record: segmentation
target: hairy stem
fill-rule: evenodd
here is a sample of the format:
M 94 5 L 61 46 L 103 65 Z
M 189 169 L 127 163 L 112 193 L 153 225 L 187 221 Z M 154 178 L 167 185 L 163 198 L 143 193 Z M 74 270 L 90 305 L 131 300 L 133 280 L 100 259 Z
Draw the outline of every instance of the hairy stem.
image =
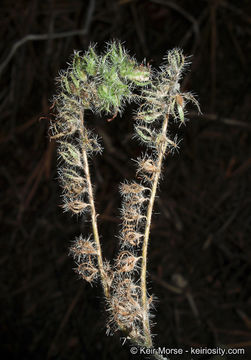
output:
M 165 154 L 166 148 L 166 143 L 164 142 L 161 146 L 158 154 L 157 165 L 157 170 L 154 176 L 147 212 L 146 220 L 146 224 L 143 243 L 142 252 L 141 282 L 141 298 L 143 310 L 144 317 L 143 324 L 143 329 L 146 339 L 146 346 L 151 348 L 152 343 L 149 320 L 148 310 L 147 293 L 146 280 L 147 258 L 147 254 L 149 238 L 151 222 L 154 203 L 161 170 L 163 158 Z M 168 124 L 168 119 L 170 115 L 166 114 L 162 127 L 162 135 L 165 136 Z
M 89 167 L 87 154 L 84 146 L 82 146 L 82 155 L 84 164 L 84 168 L 83 169 L 85 173 L 88 192 L 89 202 L 91 210 L 91 217 L 93 233 L 94 240 L 96 245 L 97 253 L 98 266 L 102 285 L 104 292 L 106 298 L 109 298 L 109 288 L 107 282 L 105 278 L 105 273 L 102 255 L 101 245 L 100 244 L 98 228 L 97 223 L 97 216 L 94 201 L 93 191 Z M 85 140 L 86 135 L 84 133 L 84 115 L 82 111 L 81 110 L 80 115 L 83 125 L 80 130 L 80 133 L 83 143 Z

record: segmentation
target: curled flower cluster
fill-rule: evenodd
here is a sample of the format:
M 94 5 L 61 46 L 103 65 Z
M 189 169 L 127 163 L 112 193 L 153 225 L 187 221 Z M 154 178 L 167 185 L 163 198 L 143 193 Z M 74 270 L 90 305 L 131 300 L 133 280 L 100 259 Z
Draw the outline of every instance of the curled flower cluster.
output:
M 134 98 L 133 89 L 137 87 L 145 86 L 150 83 L 150 68 L 143 65 L 139 65 L 136 60 L 130 57 L 120 43 L 113 42 L 108 45 L 105 54 L 98 56 L 95 51 L 94 47 L 90 46 L 87 52 L 82 55 L 78 52 L 75 52 L 72 61 L 67 70 L 61 72 L 57 80 L 59 86 L 60 92 L 54 99 L 57 110 L 56 120 L 51 123 L 51 137 L 56 139 L 73 134 L 83 126 L 83 120 L 79 113 L 87 109 L 98 113 L 115 114 L 121 112 L 125 103 L 130 101 Z M 97 145 L 97 140 L 91 136 L 87 136 L 87 145 L 90 151 L 95 150 Z
M 171 121 L 183 124 L 185 120 L 185 106 L 189 100 L 199 108 L 198 102 L 191 93 L 180 92 L 180 81 L 187 62 L 181 50 L 175 49 L 168 52 L 159 71 L 152 71 L 149 66 L 139 65 L 136 60 L 130 57 L 120 43 L 111 42 L 103 55 L 97 55 L 93 46 L 83 55 L 75 51 L 71 64 L 66 71 L 61 72 L 58 82 L 60 91 L 54 99 L 57 114 L 51 125 L 51 137 L 58 141 L 59 148 L 58 153 L 60 165 L 59 176 L 63 190 L 64 210 L 73 214 L 90 216 L 93 234 L 85 239 L 82 235 L 75 239 L 70 251 L 77 264 L 76 270 L 82 278 L 91 283 L 99 278 L 103 288 L 109 314 L 108 331 L 122 330 L 133 343 L 151 348 L 152 342 L 150 320 L 152 316 L 150 310 L 153 304 L 153 296 L 148 295 L 146 285 L 146 276 L 147 254 L 152 214 L 157 189 L 162 170 L 162 163 L 165 156 L 178 148 L 179 142 L 176 136 L 172 137 L 169 133 L 169 125 Z M 145 153 L 136 161 L 137 165 L 136 175 L 138 180 L 121 184 L 120 191 L 122 196 L 120 241 L 118 254 L 113 265 L 103 259 L 99 237 L 96 212 L 89 166 L 90 155 L 102 152 L 97 136 L 86 127 L 84 116 L 85 110 L 112 115 L 112 119 L 122 111 L 125 103 L 136 99 L 139 104 L 135 117 L 135 135 L 147 148 Z
M 167 53 L 166 62 L 162 67 L 160 71 L 147 88 L 142 88 L 140 96 L 141 103 L 135 117 L 136 122 L 135 129 L 136 137 L 147 146 L 147 151 L 137 161 L 136 175 L 141 181 L 122 184 L 120 188 L 122 196 L 122 224 L 120 236 L 120 250 L 116 262 L 114 281 L 114 286 L 111 291 L 112 297 L 110 311 L 116 327 L 126 329 L 133 340 L 139 343 L 143 341 L 144 346 L 152 347 L 152 341 L 150 327 L 150 306 L 152 302 L 152 296 L 147 296 L 146 281 L 146 267 L 148 243 L 152 213 L 155 196 L 162 169 L 162 162 L 165 155 L 177 149 L 178 145 L 177 137 L 171 138 L 168 132 L 170 121 L 185 123 L 185 103 L 190 100 L 198 106 L 196 99 L 190 93 L 181 93 L 179 82 L 186 63 L 182 51 L 175 49 Z M 126 288 L 120 286 L 126 283 Z
M 58 79 L 60 92 L 54 98 L 54 105 L 57 111 L 56 117 L 51 123 L 50 132 L 51 138 L 58 140 L 58 154 L 60 166 L 58 171 L 63 191 L 63 209 L 77 215 L 90 214 L 92 222 L 96 255 L 90 253 L 88 258 L 79 257 L 80 246 L 83 242 L 82 238 L 76 239 L 75 245 L 71 248 L 71 252 L 77 261 L 77 272 L 88 281 L 92 281 L 100 277 L 106 294 L 108 294 L 108 285 L 111 281 L 107 265 L 102 258 L 96 220 L 96 214 L 88 161 L 93 154 L 102 152 L 97 136 L 86 127 L 84 113 L 87 109 L 95 112 L 115 115 L 122 111 L 124 103 L 131 101 L 134 96 L 133 91 L 135 87 L 146 86 L 150 80 L 150 68 L 140 65 L 128 55 L 120 43 L 113 42 L 108 44 L 106 52 L 102 55 L 97 55 L 92 45 L 82 56 L 79 52 L 75 52 L 71 63 L 66 71 L 62 71 Z M 89 239 L 85 244 L 91 244 Z

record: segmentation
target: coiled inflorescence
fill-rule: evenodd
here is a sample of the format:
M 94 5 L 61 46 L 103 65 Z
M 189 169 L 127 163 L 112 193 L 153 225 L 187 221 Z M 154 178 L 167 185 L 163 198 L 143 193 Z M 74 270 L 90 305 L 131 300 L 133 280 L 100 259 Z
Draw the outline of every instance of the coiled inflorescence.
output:
M 140 65 L 128 55 L 120 43 L 113 42 L 108 45 L 105 53 L 99 56 L 92 45 L 87 52 L 82 55 L 76 51 L 67 70 L 61 72 L 58 81 L 60 91 L 53 101 L 57 111 L 55 119 L 51 123 L 50 133 L 52 138 L 56 139 L 59 145 L 58 152 L 60 166 L 58 172 L 63 191 L 64 210 L 79 215 L 90 214 L 94 224 L 96 220 L 94 214 L 95 210 L 88 163 L 89 157 L 95 153 L 101 153 L 102 148 L 96 135 L 86 127 L 84 119 L 84 110 L 90 110 L 94 112 L 115 115 L 122 111 L 124 103 L 132 100 L 134 96 L 133 91 L 135 87 L 146 86 L 150 81 L 150 68 Z M 84 243 L 94 247 L 96 241 L 96 254 L 91 254 L 86 258 L 79 256 L 80 244 L 83 252 L 83 238 L 78 238 L 70 250 L 78 264 L 77 270 L 82 277 L 89 281 L 95 280 L 100 272 L 99 265 L 103 270 L 103 280 L 109 282 L 108 276 L 101 258 L 101 252 L 97 233 L 93 240 L 88 240 Z M 94 261 L 95 255 L 98 260 Z
M 83 55 L 75 51 L 71 64 L 66 71 L 61 72 L 58 81 L 60 90 L 54 101 L 57 113 L 51 124 L 51 137 L 58 141 L 59 149 L 58 153 L 60 165 L 58 173 L 63 190 L 64 210 L 78 215 L 89 214 L 92 224 L 92 235 L 85 238 L 80 234 L 69 250 L 76 262 L 79 275 L 90 283 L 99 278 L 103 287 L 109 313 L 108 330 L 112 332 L 119 329 L 124 331 L 132 342 L 148 347 L 152 346 L 150 326 L 150 312 L 153 296 L 147 295 L 146 282 L 146 269 L 148 244 L 153 207 L 158 184 L 162 170 L 162 163 L 164 156 L 178 148 L 177 136 L 171 137 L 169 133 L 169 121 L 185 123 L 185 105 L 189 100 L 198 107 L 198 103 L 192 94 L 180 92 L 180 82 L 186 63 L 183 53 L 179 49 L 169 50 L 159 71 L 152 72 L 149 66 L 140 65 L 128 55 L 120 43 L 111 42 L 103 55 L 97 55 L 93 46 Z M 120 243 L 119 251 L 113 265 L 103 260 L 99 238 L 92 186 L 88 162 L 91 155 L 102 151 L 98 138 L 94 133 L 87 129 L 84 118 L 84 111 L 89 110 L 93 112 L 109 114 L 113 118 L 122 111 L 125 103 L 136 99 L 139 104 L 135 117 L 135 135 L 148 149 L 138 160 L 136 173 L 138 181 L 125 182 L 119 187 L 122 197 Z
M 152 212 L 156 192 L 162 169 L 162 161 L 165 155 L 178 148 L 178 142 L 177 137 L 170 138 L 168 127 L 170 121 L 185 123 L 185 106 L 188 100 L 198 105 L 196 99 L 189 93 L 181 93 L 179 82 L 186 64 L 184 56 L 180 50 L 174 49 L 168 53 L 159 73 L 152 77 L 151 85 L 141 90 L 139 97 L 141 101 L 139 108 L 135 115 L 136 124 L 135 129 L 136 137 L 147 146 L 147 150 L 137 161 L 137 167 L 136 174 L 140 181 L 122 184 L 120 188 L 122 196 L 122 225 L 120 235 L 120 251 L 117 258 L 116 263 L 125 257 L 128 263 L 123 272 L 118 265 L 115 269 L 114 282 L 115 286 L 112 290 L 111 312 L 115 325 L 119 323 L 130 332 L 132 337 L 138 337 L 138 343 L 143 339 L 144 346 L 152 346 L 149 320 L 151 316 L 149 312 L 152 301 L 152 296 L 147 296 L 146 283 L 146 259 Z M 122 292 L 121 284 L 126 284 L 126 289 Z M 133 317 L 128 321 L 128 314 Z M 117 313 L 117 318 L 113 315 Z

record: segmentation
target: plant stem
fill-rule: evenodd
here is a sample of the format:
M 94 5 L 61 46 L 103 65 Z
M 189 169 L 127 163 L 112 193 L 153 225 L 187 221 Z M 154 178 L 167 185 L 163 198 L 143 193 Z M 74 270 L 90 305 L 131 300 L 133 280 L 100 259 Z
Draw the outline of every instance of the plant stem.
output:
M 84 165 L 83 169 L 85 173 L 88 192 L 89 202 L 91 210 L 91 217 L 93 233 L 94 240 L 96 245 L 97 253 L 98 266 L 102 285 L 104 293 L 106 298 L 109 298 L 110 294 L 109 293 L 109 288 L 107 282 L 105 278 L 105 273 L 100 242 L 99 237 L 97 222 L 97 216 L 94 201 L 93 191 L 89 167 L 87 154 L 84 146 L 81 147 Z M 81 110 L 80 115 L 83 125 L 80 130 L 80 134 L 83 142 L 85 141 L 86 137 L 84 133 L 84 115 Z
M 153 209 L 157 188 L 158 183 L 161 172 L 163 158 L 165 154 L 166 148 L 166 143 L 164 142 L 160 147 L 158 152 L 157 165 L 157 170 L 154 176 L 147 212 L 146 220 L 146 224 L 143 243 L 142 252 L 141 282 L 141 298 L 143 310 L 144 317 L 143 322 L 143 328 L 144 334 L 146 338 L 146 346 L 151 348 L 152 343 L 149 320 L 148 304 L 147 299 L 146 275 L 147 263 L 147 254 L 149 238 L 151 222 Z M 169 113 L 166 113 L 164 121 L 162 127 L 162 135 L 165 136 L 168 124 Z

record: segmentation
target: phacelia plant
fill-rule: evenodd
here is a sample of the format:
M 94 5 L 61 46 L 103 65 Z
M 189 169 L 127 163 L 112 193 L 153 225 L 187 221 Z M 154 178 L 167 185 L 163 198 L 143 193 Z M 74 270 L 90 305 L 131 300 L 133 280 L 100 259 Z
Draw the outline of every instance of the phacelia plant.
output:
M 111 42 L 103 54 L 99 56 L 92 45 L 84 54 L 75 52 L 71 63 L 66 71 L 62 71 L 58 79 L 59 91 L 54 100 L 56 111 L 56 118 L 51 122 L 50 137 L 58 141 L 59 176 L 63 192 L 64 210 L 73 214 L 89 216 L 92 224 L 92 233 L 86 236 L 80 235 L 69 250 L 77 264 L 76 270 L 82 278 L 91 283 L 98 280 L 102 286 L 109 316 L 106 328 L 110 334 L 120 329 L 133 344 L 149 348 L 153 347 L 151 328 L 151 309 L 153 305 L 153 295 L 149 296 L 147 290 L 147 253 L 152 215 L 157 189 L 163 168 L 162 164 L 164 158 L 178 148 L 179 141 L 169 133 L 169 122 L 185 123 L 185 105 L 190 101 L 199 108 L 198 103 L 191 93 L 182 93 L 180 89 L 180 81 L 186 65 L 186 60 L 181 50 L 175 49 L 168 52 L 160 69 L 153 71 L 150 66 L 140 64 L 128 54 L 119 42 Z M 112 119 L 122 112 L 125 104 L 134 101 L 139 105 L 135 117 L 135 135 L 146 148 L 145 154 L 136 160 L 137 166 L 136 175 L 138 180 L 121 184 L 120 191 L 122 196 L 120 241 L 118 253 L 112 264 L 103 258 L 100 241 L 89 162 L 95 153 L 101 153 L 102 149 L 97 136 L 89 130 L 85 117 L 85 111 L 90 110 L 95 113 L 109 115 Z M 162 355 L 155 354 L 158 359 Z

